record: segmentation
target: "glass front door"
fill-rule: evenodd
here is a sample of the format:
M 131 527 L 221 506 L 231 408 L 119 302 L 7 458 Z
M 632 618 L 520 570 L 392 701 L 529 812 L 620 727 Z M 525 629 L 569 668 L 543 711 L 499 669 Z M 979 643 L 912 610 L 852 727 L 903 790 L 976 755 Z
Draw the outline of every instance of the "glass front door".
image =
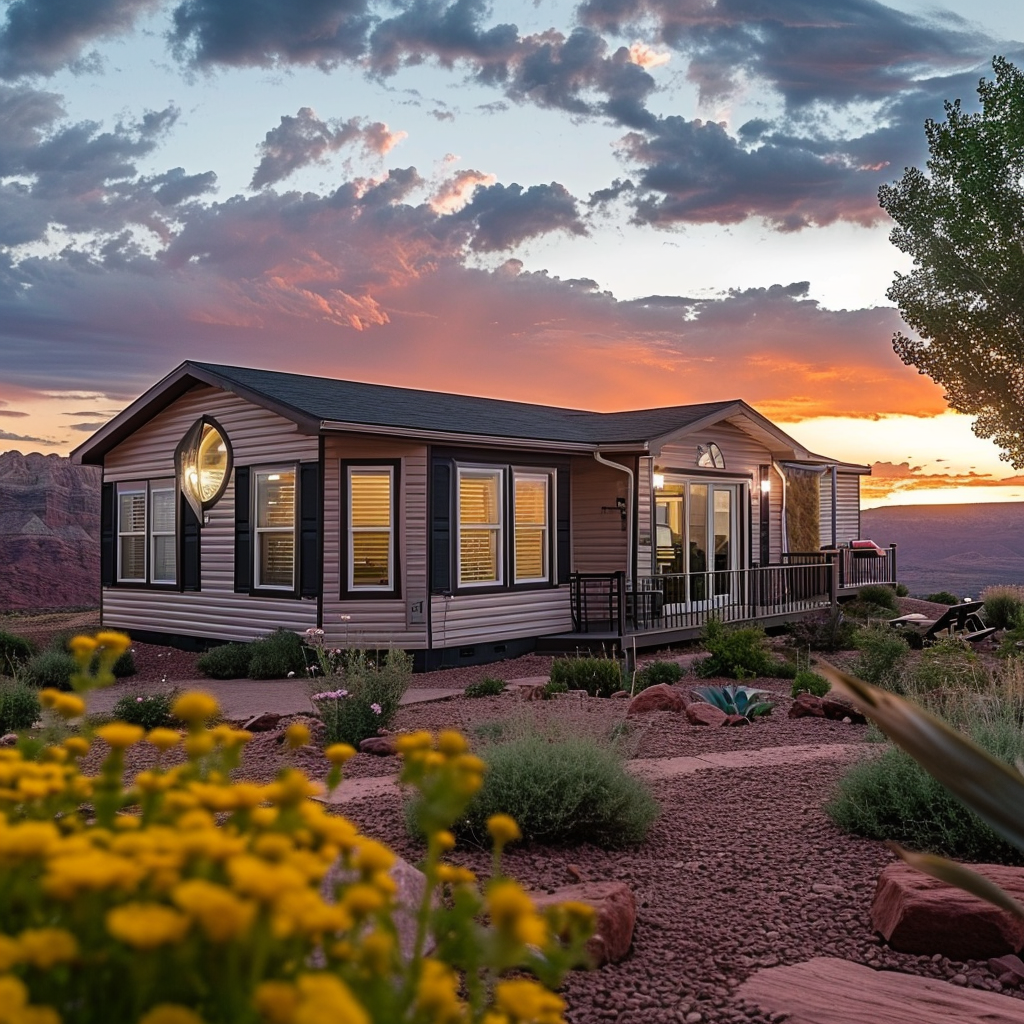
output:
M 656 547 L 657 573 L 682 575 L 686 578 L 672 588 L 674 600 L 693 605 L 725 597 L 733 591 L 735 575 L 732 571 L 739 568 L 739 498 L 741 485 L 710 482 L 680 481 L 667 483 L 656 494 Z

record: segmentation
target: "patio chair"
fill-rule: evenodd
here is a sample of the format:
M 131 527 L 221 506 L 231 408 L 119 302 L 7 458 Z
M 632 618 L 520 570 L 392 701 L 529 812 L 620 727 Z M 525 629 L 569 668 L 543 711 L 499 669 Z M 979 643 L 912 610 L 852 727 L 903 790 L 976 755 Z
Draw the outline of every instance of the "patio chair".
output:
M 980 642 L 996 632 L 996 627 L 987 627 L 979 614 L 984 602 L 980 601 L 966 601 L 959 604 L 950 606 L 938 619 L 931 619 L 919 613 L 906 615 L 888 620 L 890 626 L 911 632 L 920 639 L 923 645 L 928 645 L 941 636 L 946 635 L 954 635 L 972 643 Z

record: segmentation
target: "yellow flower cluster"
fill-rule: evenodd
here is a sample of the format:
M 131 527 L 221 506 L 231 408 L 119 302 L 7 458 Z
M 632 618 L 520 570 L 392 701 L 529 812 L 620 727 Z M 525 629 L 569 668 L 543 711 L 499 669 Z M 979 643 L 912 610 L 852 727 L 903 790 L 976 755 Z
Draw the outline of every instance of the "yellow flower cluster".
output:
M 223 725 L 207 727 L 219 710 L 208 694 L 184 694 L 173 709 L 188 731 L 144 730 L 118 721 L 43 749 L 37 761 L 18 749 L 0 750 L 0 891 L 6 900 L 0 930 L 0 1024 L 85 1024 L 113 1020 L 134 1024 L 365 1024 L 405 1020 L 434 1024 L 557 1024 L 564 1006 L 548 989 L 579 956 L 591 922 L 584 911 L 568 906 L 541 915 L 521 887 L 498 873 L 482 896 L 472 872 L 442 860 L 456 842 L 450 829 L 482 782 L 484 767 L 458 732 L 416 733 L 397 740 L 405 759 L 403 779 L 417 790 L 420 818 L 428 824 L 427 890 L 416 912 L 416 936 L 412 952 L 397 940 L 393 852 L 314 799 L 322 788 L 294 768 L 285 768 L 273 782 L 229 781 L 250 735 Z M 80 691 L 103 682 L 103 659 L 126 648 L 114 633 L 72 643 L 81 668 Z M 138 743 L 157 749 L 157 764 L 125 783 L 125 752 Z M 519 837 L 514 821 L 501 815 L 489 822 L 496 848 Z M 325 751 L 330 785 L 354 750 L 338 743 Z M 97 775 L 86 775 L 78 765 L 94 744 L 102 758 Z M 429 936 L 444 928 L 444 954 L 425 955 Z M 165 768 L 162 753 L 183 745 L 186 762 Z M 533 971 L 540 980 L 499 980 L 510 969 Z M 302 726 L 287 736 L 292 748 L 310 741 Z M 446 910 L 437 889 L 451 887 L 454 910 Z

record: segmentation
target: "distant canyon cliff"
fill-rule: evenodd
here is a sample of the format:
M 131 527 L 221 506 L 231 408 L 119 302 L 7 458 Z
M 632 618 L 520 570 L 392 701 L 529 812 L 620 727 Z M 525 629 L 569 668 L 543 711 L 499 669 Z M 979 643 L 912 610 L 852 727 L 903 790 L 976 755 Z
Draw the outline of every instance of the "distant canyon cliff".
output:
M 72 465 L 69 459 L 54 455 L 28 454 L 11 451 L 0 454 L 0 611 L 52 609 L 99 605 L 100 469 Z

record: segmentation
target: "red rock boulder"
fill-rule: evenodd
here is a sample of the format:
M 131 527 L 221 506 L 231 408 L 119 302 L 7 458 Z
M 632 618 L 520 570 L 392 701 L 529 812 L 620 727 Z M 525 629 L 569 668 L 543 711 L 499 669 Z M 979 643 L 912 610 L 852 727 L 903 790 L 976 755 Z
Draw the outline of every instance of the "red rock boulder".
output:
M 830 720 L 841 721 L 848 718 L 852 724 L 866 724 L 867 720 L 865 716 L 850 703 L 840 698 L 831 695 L 827 695 L 821 699 L 821 707 L 825 717 Z
M 590 905 L 596 912 L 596 930 L 586 946 L 595 967 L 623 960 L 630 950 L 636 918 L 636 905 L 634 895 L 628 886 L 620 882 L 586 882 L 559 889 L 552 893 L 530 893 L 539 910 L 568 901 L 577 901 Z
M 665 684 L 656 684 L 642 691 L 632 699 L 627 709 L 626 717 L 632 717 L 654 711 L 667 711 L 677 713 L 682 712 L 685 708 L 685 702 L 680 692 Z
M 702 702 L 696 702 L 686 706 L 686 715 L 690 724 L 697 726 L 719 727 L 725 725 L 729 717 L 726 713 L 714 705 Z
M 990 958 L 1016 952 L 1024 946 L 1024 922 L 974 896 L 915 870 L 902 862 L 887 866 L 880 875 L 871 909 L 872 926 L 898 951 L 926 955 L 940 954 L 957 960 Z M 1019 900 L 1024 899 L 1024 869 L 997 865 L 972 865 L 972 869 L 999 885 Z
M 394 737 L 390 736 L 374 736 L 363 739 L 359 744 L 359 752 L 380 756 L 390 756 L 397 753 L 396 743 Z
M 792 718 L 813 717 L 826 717 L 821 698 L 808 693 L 800 693 L 789 708 L 788 717 Z

